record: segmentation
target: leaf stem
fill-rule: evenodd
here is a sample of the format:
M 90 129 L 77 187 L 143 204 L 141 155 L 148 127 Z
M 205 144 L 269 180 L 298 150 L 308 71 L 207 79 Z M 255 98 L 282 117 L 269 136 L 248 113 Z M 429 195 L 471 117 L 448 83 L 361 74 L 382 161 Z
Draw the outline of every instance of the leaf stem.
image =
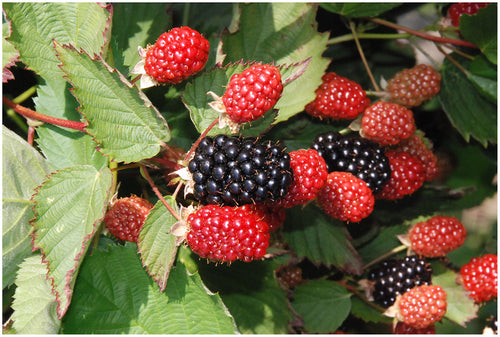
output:
M 395 39 L 404 38 L 408 39 L 413 35 L 409 33 L 396 33 L 392 34 L 376 33 L 357 33 L 357 39 Z M 328 45 L 331 45 L 340 43 L 350 41 L 355 39 L 354 34 L 347 34 L 339 36 L 329 39 L 327 42 Z
M 35 130 L 35 127 L 30 125 L 28 128 L 28 133 L 27 142 L 32 146 L 33 146 Z
M 377 263 L 378 262 L 383 260 L 394 254 L 395 254 L 408 248 L 406 245 L 401 245 L 394 248 L 390 251 L 384 254 L 373 260 L 364 266 L 363 265 L 363 269 L 365 269 Z
M 22 93 L 12 100 L 14 103 L 19 104 L 20 104 L 36 93 L 37 86 L 32 86 L 24 92 Z
M 376 81 L 374 77 L 368 64 L 363 51 L 360 44 L 355 27 L 354 22 L 350 20 L 349 25 L 353 36 L 359 53 L 366 70 L 374 87 L 376 91 L 381 91 L 381 90 Z
M 447 43 L 467 47 L 474 48 L 478 48 L 477 46 L 467 41 L 463 40 L 459 40 L 453 39 L 437 36 L 432 35 L 419 31 L 394 23 L 378 18 L 366 18 L 375 23 L 383 25 L 388 27 L 406 32 L 418 37 L 440 43 Z
M 77 130 L 80 131 L 85 131 L 86 123 L 61 119 L 54 117 L 41 114 L 35 111 L 15 103 L 3 96 L 3 103 L 13 110 L 27 118 L 37 120 L 59 126 Z
M 470 76 L 470 73 L 461 65 L 450 55 L 444 51 L 442 47 L 438 45 L 436 45 L 439 51 L 444 54 L 445 57 L 461 71 L 468 77 Z
M 208 133 L 218 122 L 219 121 L 219 117 L 217 117 L 200 135 L 199 137 L 188 152 L 187 153 L 184 158 L 184 161 L 187 161 L 195 150 L 201 141 Z
M 159 199 L 165 206 L 174 217 L 179 221 L 181 221 L 181 217 L 180 216 L 167 202 L 164 198 L 159 190 L 156 186 L 154 182 L 151 178 L 146 167 L 141 165 L 140 169 L 143 174 L 147 180 L 149 184 Z

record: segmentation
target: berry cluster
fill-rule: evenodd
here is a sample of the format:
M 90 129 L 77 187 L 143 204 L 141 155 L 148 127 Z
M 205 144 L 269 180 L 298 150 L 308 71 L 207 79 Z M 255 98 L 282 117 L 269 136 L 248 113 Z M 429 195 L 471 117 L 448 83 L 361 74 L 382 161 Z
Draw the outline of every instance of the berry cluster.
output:
M 373 287 L 373 298 L 377 303 L 386 308 L 390 306 L 396 301 L 396 297 L 405 293 L 414 287 L 418 286 L 431 284 L 432 269 L 430 265 L 426 260 L 415 255 L 407 256 L 401 259 L 391 259 L 383 261 L 378 267 L 370 271 L 368 276 L 368 280 L 374 282 Z
M 203 204 L 213 204 L 233 206 L 268 201 L 276 201 L 286 195 L 289 186 L 293 180 L 293 171 L 290 166 L 290 156 L 280 144 L 269 141 L 263 141 L 256 138 L 233 137 L 224 135 L 219 135 L 213 138 L 208 136 L 202 139 L 188 165 L 194 184 L 194 196 Z

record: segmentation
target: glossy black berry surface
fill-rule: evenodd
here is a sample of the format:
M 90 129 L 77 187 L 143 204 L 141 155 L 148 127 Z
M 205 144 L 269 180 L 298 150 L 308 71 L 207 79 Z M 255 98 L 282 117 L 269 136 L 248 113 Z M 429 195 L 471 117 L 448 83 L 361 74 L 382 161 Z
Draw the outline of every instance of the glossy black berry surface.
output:
M 384 261 L 376 268 L 369 273 L 368 279 L 375 282 L 374 286 L 373 295 L 375 302 L 382 306 L 387 308 L 395 302 L 397 295 L 403 294 L 412 288 L 418 286 L 431 284 L 432 268 L 425 260 L 414 255 L 399 259 L 392 259 Z
M 196 150 L 193 159 L 188 163 L 188 168 L 192 175 L 194 182 L 194 194 L 201 204 L 213 204 L 229 206 L 234 206 L 266 201 L 276 201 L 285 195 L 290 184 L 293 180 L 293 171 L 290 165 L 290 156 L 281 145 L 268 141 L 262 141 L 256 138 L 248 138 L 219 135 L 214 137 L 207 136 L 201 141 Z
M 344 136 L 337 132 L 330 131 L 317 136 L 312 143 L 311 148 L 316 150 L 324 159 L 327 165 L 328 172 L 339 171 L 348 172 L 365 181 L 370 189 L 375 193 L 380 191 L 385 182 L 390 178 L 391 172 L 389 161 L 385 154 L 385 150 L 381 146 L 374 142 L 360 137 Z

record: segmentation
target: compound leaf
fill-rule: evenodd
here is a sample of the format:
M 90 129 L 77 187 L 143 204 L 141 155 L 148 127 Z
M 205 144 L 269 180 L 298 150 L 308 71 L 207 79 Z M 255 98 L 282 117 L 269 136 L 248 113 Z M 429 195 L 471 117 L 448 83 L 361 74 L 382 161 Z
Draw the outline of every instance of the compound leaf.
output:
M 155 156 L 159 151 L 161 146 L 170 139 L 170 133 L 166 121 L 142 92 L 130 83 L 118 72 L 107 65 L 101 57 L 97 56 L 93 60 L 86 52 L 77 51 L 73 46 L 61 46 L 56 43 L 55 48 L 62 63 L 61 67 L 66 74 L 67 80 L 73 85 L 72 92 L 81 104 L 79 109 L 89 124 L 86 129 L 95 139 L 99 143 L 100 151 L 105 154 L 120 162 L 135 162 Z
M 93 166 L 80 165 L 60 170 L 53 174 L 37 189 L 37 193 L 33 196 L 35 217 L 32 223 L 34 228 L 33 239 L 33 249 L 40 248 L 44 259 L 48 266 L 48 276 L 51 280 L 57 299 L 58 305 L 57 309 L 59 318 L 63 316 L 67 309 L 72 296 L 73 288 L 80 265 L 98 225 L 100 220 L 104 217 L 112 181 L 111 171 L 106 168 L 98 172 Z
M 13 326 L 17 333 L 22 334 L 57 334 L 61 325 L 61 322 L 57 315 L 57 305 L 55 296 L 52 292 L 52 288 L 47 278 L 47 267 L 42 261 L 41 255 L 36 254 L 27 258 L 21 263 L 16 280 L 16 289 L 12 306 L 14 311 L 12 316 Z
M 51 170 L 45 159 L 29 144 L 3 125 L 2 132 L 2 149 L 3 153 L 2 178 L 3 183 L 2 196 L 2 258 L 3 288 L 13 284 L 18 266 L 31 252 L 31 239 L 28 235 L 33 231 L 29 221 L 33 218 L 32 203 L 30 199 L 36 187 L 41 184 L 45 177 Z
M 65 318 L 63 329 L 65 333 L 132 334 L 235 334 L 234 322 L 221 301 L 220 296 L 207 291 L 198 274 L 189 275 L 184 265 L 178 262 L 172 269 L 165 292 L 160 292 L 156 283 L 148 277 L 147 272 L 142 268 L 135 243 L 122 246 L 110 246 L 107 252 L 96 250 L 93 255 L 86 258 L 81 270 L 78 283 L 75 288 L 75 295 L 70 308 Z

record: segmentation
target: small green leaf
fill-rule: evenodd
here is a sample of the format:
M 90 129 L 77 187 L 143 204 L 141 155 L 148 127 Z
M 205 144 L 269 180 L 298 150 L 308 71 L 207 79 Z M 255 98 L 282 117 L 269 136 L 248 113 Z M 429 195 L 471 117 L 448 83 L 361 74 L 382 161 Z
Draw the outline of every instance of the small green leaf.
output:
M 2 263 L 3 289 L 14 282 L 16 272 L 20 264 L 31 252 L 31 239 L 28 235 L 33 231 L 29 222 L 33 216 L 31 197 L 36 187 L 44 180 L 46 175 L 50 173 L 51 168 L 43 157 L 30 145 L 16 134 L 3 126 L 2 131 L 2 180 L 3 184 L 2 193 Z
M 3 76 L 2 81 L 6 82 L 11 79 L 14 79 L 14 75 L 12 73 L 8 68 L 14 65 L 17 60 L 18 60 L 19 56 L 19 52 L 15 49 L 14 45 L 7 40 L 10 35 L 10 24 L 6 22 L 2 24 L 2 62 Z
M 285 240 L 297 256 L 300 258 L 306 257 L 314 263 L 318 264 L 323 263 L 327 265 L 334 265 L 338 268 L 354 274 L 362 274 L 362 265 L 361 260 L 358 254 L 354 249 L 348 239 L 346 229 L 341 222 L 331 218 L 314 205 L 310 204 L 302 209 L 299 207 L 291 208 L 287 214 L 287 219 L 283 227 Z
M 58 314 L 61 318 L 68 308 L 79 267 L 100 221 L 103 217 L 106 209 L 112 182 L 112 176 L 110 170 L 106 168 L 100 171 L 91 166 L 82 165 L 61 170 L 53 174 L 37 189 L 37 193 L 33 196 L 35 217 L 32 223 L 35 230 L 33 234 L 33 245 L 34 249 L 40 248 L 44 259 L 48 265 L 48 277 L 53 280 L 53 289 L 56 294 L 58 303 Z
M 324 280 L 312 280 L 296 287 L 292 304 L 293 308 L 304 319 L 304 328 L 310 333 L 332 333 L 337 330 L 350 313 L 351 307 L 351 294 L 343 287 L 335 282 Z
M 447 59 L 444 60 L 441 73 L 442 75 L 441 90 L 438 96 L 441 103 L 450 121 L 467 142 L 471 136 L 480 142 L 486 147 L 489 142 L 496 143 L 497 139 L 497 109 L 496 105 L 485 99 L 462 71 Z M 470 62 L 453 53 L 452 57 L 459 62 L 464 67 L 468 69 Z
M 228 313 L 219 296 L 207 291 L 198 274 L 190 275 L 183 264 L 178 262 L 172 270 L 165 292 L 160 292 L 155 282 L 150 279 L 141 264 L 135 243 L 122 246 L 110 246 L 107 252 L 95 250 L 92 255 L 87 257 L 81 269 L 72 303 L 63 323 L 63 333 L 91 334 L 236 334 L 233 318 Z
M 168 126 L 165 120 L 142 92 L 130 83 L 119 73 L 110 67 L 98 56 L 94 59 L 84 52 L 80 52 L 70 46 L 61 46 L 56 43 L 55 47 L 67 79 L 73 86 L 72 92 L 81 104 L 79 110 L 89 123 L 87 130 L 95 139 L 99 143 L 101 152 L 120 162 L 135 162 L 155 156 L 159 151 L 161 146 L 170 139 Z
M 117 44 L 116 50 L 123 59 L 123 64 L 120 65 L 115 62 L 115 67 L 119 68 L 123 66 L 131 70 L 140 59 L 138 52 L 138 46 L 146 48 L 147 44 L 153 44 L 160 35 L 165 32 L 170 23 L 170 16 L 167 15 L 167 8 L 165 3 L 138 3 L 121 2 L 117 3 L 113 3 L 113 35 L 116 39 Z
M 238 4 L 241 12 L 238 22 L 237 32 L 223 36 L 222 46 L 225 57 L 225 63 L 237 62 L 241 60 L 248 61 L 261 61 L 265 63 L 273 63 L 277 65 L 290 65 L 310 60 L 306 70 L 300 77 L 285 87 L 282 96 L 275 107 L 279 112 L 274 124 L 284 121 L 296 114 L 303 111 L 305 105 L 315 98 L 315 91 L 321 83 L 321 79 L 330 61 L 322 56 L 323 52 L 327 49 L 328 34 L 318 32 L 316 19 L 317 5 L 304 3 L 277 3 L 266 3 Z
M 140 254 L 143 265 L 147 268 L 148 272 L 157 283 L 161 291 L 165 290 L 170 271 L 175 260 L 177 250 L 176 241 L 176 237 L 170 233 L 171 228 L 178 221 L 167 209 L 160 200 L 154 206 L 150 211 L 140 232 L 138 243 L 138 250 Z M 175 200 L 171 196 L 167 196 L 166 199 L 169 205 L 179 214 L 179 209 Z
M 474 300 L 470 298 L 464 288 L 456 282 L 457 274 L 451 270 L 447 270 L 440 275 L 433 275 L 432 280 L 433 285 L 440 285 L 447 294 L 447 310 L 445 317 L 455 322 L 460 325 L 465 327 L 467 322 L 476 317 L 477 317 L 478 306 L 474 302 Z
M 59 62 L 53 47 L 53 39 L 61 43 L 68 43 L 84 49 L 91 54 L 100 53 L 105 43 L 104 33 L 109 23 L 110 13 L 108 9 L 95 3 L 76 2 L 72 3 L 64 2 L 57 3 L 41 2 L 19 2 L 17 3 L 4 3 L 3 8 L 12 25 L 12 35 L 9 39 L 20 52 L 20 59 L 31 69 L 41 76 L 47 78 L 57 78 L 63 75 L 58 66 Z
M 27 258 L 20 264 L 20 268 L 16 280 L 16 289 L 12 306 L 13 312 L 12 318 L 14 322 L 13 326 L 17 333 L 22 334 L 33 334 L 37 335 L 44 334 L 58 334 L 61 323 L 57 315 L 57 305 L 55 296 L 52 292 L 50 284 L 46 277 L 47 271 L 46 264 L 43 263 L 41 255 L 36 254 Z
M 273 261 L 255 261 L 248 263 L 237 261 L 229 265 L 221 265 L 207 264 L 205 260 L 199 260 L 199 272 L 206 285 L 214 292 L 218 293 L 233 316 L 240 332 L 244 334 L 282 334 L 287 333 L 287 325 L 292 316 L 288 306 L 285 292 L 279 286 L 273 273 L 279 266 Z
M 378 310 L 361 300 L 359 297 L 353 296 L 351 299 L 351 314 L 361 319 L 366 322 L 380 323 L 391 324 L 392 319 L 382 314 L 382 312 Z
M 355 3 L 320 3 L 320 6 L 324 9 L 328 11 L 342 15 L 349 18 L 353 18 L 371 16 L 377 16 L 383 13 L 401 5 L 401 3 L 364 3 L 359 2 Z
M 460 31 L 464 39 L 478 46 L 484 54 L 492 63 L 497 64 L 497 4 L 491 4 L 486 7 L 481 9 L 474 15 L 463 15 L 461 16 L 459 25 Z
M 384 226 L 379 229 L 380 232 L 378 234 L 373 240 L 366 244 L 358 250 L 360 255 L 363 257 L 363 261 L 367 264 L 381 256 L 389 252 L 394 248 L 398 247 L 402 244 L 396 236 L 407 232 L 409 227 L 406 225 L 392 225 L 390 226 Z M 392 209 L 394 210 L 394 206 Z

